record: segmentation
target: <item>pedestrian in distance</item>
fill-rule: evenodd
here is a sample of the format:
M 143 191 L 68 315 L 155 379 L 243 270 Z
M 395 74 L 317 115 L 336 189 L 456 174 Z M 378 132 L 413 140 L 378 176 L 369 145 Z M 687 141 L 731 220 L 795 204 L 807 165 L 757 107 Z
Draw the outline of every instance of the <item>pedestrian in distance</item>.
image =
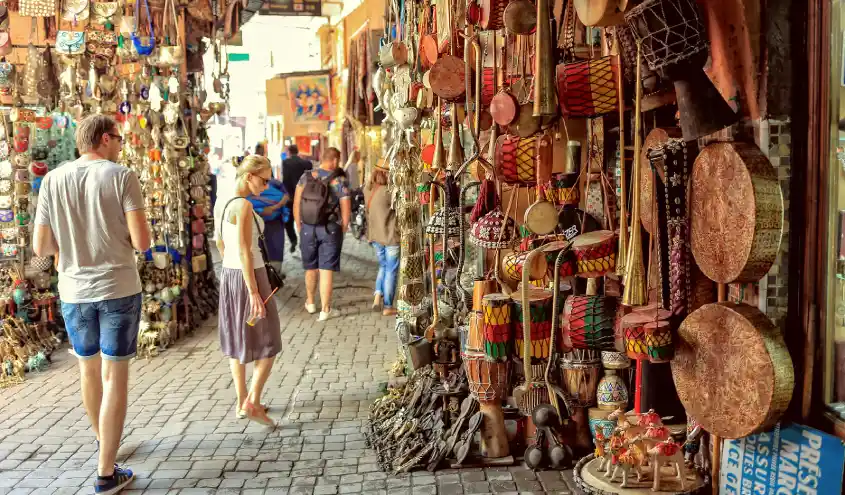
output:
M 395 211 L 391 206 L 391 198 L 387 187 L 388 179 L 387 172 L 380 168 L 374 168 L 364 192 L 367 212 L 368 238 L 374 248 L 379 264 L 379 269 L 375 286 L 374 298 L 372 307 L 374 311 L 383 311 L 383 315 L 388 316 L 395 315 L 394 298 L 399 266 L 400 241 L 396 228 L 396 216 Z
M 318 321 L 327 321 L 332 313 L 331 305 L 333 274 L 340 271 L 340 258 L 344 234 L 348 229 L 351 216 L 350 194 L 347 180 L 343 170 L 339 167 L 340 153 L 338 149 L 331 147 L 326 150 L 319 168 L 303 175 L 296 188 L 294 203 L 294 217 L 301 236 L 300 248 L 306 283 L 306 311 L 311 314 L 317 313 L 316 293 L 319 282 L 321 309 Z
M 298 184 L 304 173 L 313 169 L 313 165 L 311 161 L 306 160 L 300 157 L 298 147 L 292 144 L 288 148 L 288 157 L 283 160 L 282 165 L 282 181 L 286 191 L 290 193 L 295 191 Z M 290 245 L 290 252 L 294 253 L 296 249 L 298 241 L 294 220 L 292 214 L 285 224 L 285 227 Z

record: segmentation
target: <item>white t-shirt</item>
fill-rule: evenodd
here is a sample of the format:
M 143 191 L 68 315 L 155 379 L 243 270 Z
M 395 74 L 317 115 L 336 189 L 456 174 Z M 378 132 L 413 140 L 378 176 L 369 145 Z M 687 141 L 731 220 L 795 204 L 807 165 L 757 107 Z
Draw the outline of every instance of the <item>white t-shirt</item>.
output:
M 134 171 L 107 160 L 90 160 L 79 158 L 48 173 L 44 178 L 39 192 L 35 224 L 50 226 L 59 248 L 59 290 L 61 301 L 69 303 L 86 303 L 127 297 L 141 292 L 141 285 L 125 213 L 145 208 L 140 183 Z

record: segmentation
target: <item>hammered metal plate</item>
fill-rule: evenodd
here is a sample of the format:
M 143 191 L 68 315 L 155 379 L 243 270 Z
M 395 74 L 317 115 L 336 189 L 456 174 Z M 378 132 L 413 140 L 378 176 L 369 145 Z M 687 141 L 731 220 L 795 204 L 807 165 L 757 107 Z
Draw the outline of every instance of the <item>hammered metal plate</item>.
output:
M 749 305 L 728 302 L 705 305 L 689 315 L 680 326 L 674 359 L 671 363 L 672 374 L 680 398 L 688 414 L 696 419 L 707 432 L 726 438 L 739 438 L 768 429 L 776 423 L 789 405 L 794 385 L 793 365 L 781 333 L 761 311 Z
M 718 284 L 757 282 L 768 272 L 777 257 L 782 235 L 784 210 L 782 193 L 775 170 L 765 155 L 754 145 L 736 142 L 711 144 L 703 149 L 695 161 L 690 182 L 690 197 L 691 248 L 696 262 L 704 274 Z

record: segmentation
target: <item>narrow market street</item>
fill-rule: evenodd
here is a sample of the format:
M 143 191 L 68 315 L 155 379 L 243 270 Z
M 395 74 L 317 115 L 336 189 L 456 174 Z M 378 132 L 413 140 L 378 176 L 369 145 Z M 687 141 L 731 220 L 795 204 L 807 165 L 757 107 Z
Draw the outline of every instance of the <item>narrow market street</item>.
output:
M 520 466 L 490 470 L 473 469 L 420 472 L 395 478 L 380 471 L 373 451 L 366 448 L 362 430 L 370 402 L 379 396 L 379 386 L 387 380 L 397 349 L 392 319 L 370 311 L 371 288 L 378 266 L 369 245 L 347 238 L 344 247 L 342 274 L 335 279 L 335 317 L 324 324 L 305 312 L 303 278 L 298 254 L 285 260 L 288 283 L 280 295 L 284 349 L 277 360 L 264 395 L 272 417 L 283 417 L 283 426 L 275 431 L 235 418 L 235 401 L 228 365 L 220 354 L 215 319 L 150 360 L 137 359 L 132 365 L 127 421 L 118 461 L 133 470 L 138 478 L 125 493 L 312 494 L 359 493 L 371 494 L 571 493 L 571 478 L 556 471 L 535 473 Z M 96 444 L 81 402 L 76 361 L 64 348 L 54 356 L 52 366 L 44 373 L 27 375 L 25 383 L 0 391 L 0 493 L 72 494 L 92 492 L 92 478 L 96 465 Z

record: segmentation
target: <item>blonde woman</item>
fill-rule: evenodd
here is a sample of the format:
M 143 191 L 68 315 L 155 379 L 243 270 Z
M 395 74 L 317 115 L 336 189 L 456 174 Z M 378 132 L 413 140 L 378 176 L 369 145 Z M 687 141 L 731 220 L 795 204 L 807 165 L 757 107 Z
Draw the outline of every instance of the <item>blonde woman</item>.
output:
M 237 393 L 237 416 L 274 427 L 277 423 L 267 415 L 267 408 L 261 404 L 261 395 L 276 356 L 281 350 L 280 321 L 274 298 L 269 298 L 271 290 L 259 245 L 259 230 L 263 231 L 263 219 L 254 213 L 249 197 L 257 197 L 266 190 L 271 179 L 271 167 L 268 159 L 256 154 L 245 158 L 237 168 L 234 196 L 223 207 L 217 224 L 221 225 L 217 243 L 222 259 L 219 306 L 219 331 L 222 353 L 230 359 L 230 366 Z M 255 363 L 251 387 L 247 392 L 245 367 L 249 363 Z M 246 322 L 257 318 L 252 326 Z

